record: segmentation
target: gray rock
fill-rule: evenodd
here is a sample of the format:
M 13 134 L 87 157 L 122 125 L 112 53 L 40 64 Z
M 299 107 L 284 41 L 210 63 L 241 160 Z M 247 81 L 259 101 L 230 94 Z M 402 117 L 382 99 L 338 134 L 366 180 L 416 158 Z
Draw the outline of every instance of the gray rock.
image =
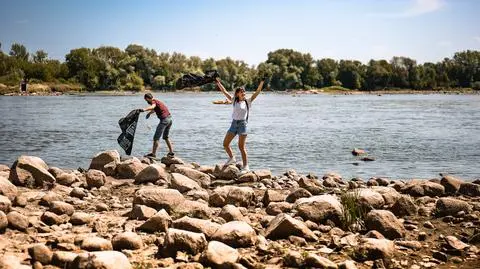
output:
M 176 173 L 172 173 L 172 177 L 170 185 L 170 188 L 175 189 L 177 189 L 179 192 L 184 193 L 193 190 L 197 190 L 201 189 L 200 185 L 195 181 L 182 174 Z
M 389 239 L 403 238 L 405 235 L 405 229 L 402 224 L 395 216 L 392 212 L 385 210 L 373 210 L 368 213 L 366 217 L 365 222 L 367 229 L 372 230 L 376 230 Z
M 162 209 L 153 216 L 143 223 L 138 229 L 138 230 L 147 232 L 151 233 L 160 232 L 166 232 L 169 227 L 170 227 L 172 223 L 172 219 L 164 209 Z
M 64 251 L 55 251 L 52 256 L 52 265 L 54 265 L 61 268 L 68 268 L 67 265 L 72 264 L 75 259 L 78 255 L 78 254 L 70 252 Z
M 25 232 L 29 226 L 29 221 L 27 217 L 18 212 L 14 211 L 13 211 L 9 213 L 8 212 L 7 217 L 9 226 L 14 229 Z
M 8 227 L 8 219 L 7 217 L 3 211 L 0 211 L 0 233 L 4 232 L 7 227 Z
M 70 204 L 60 201 L 53 201 L 50 205 L 50 211 L 58 215 L 62 215 L 65 214 L 69 216 L 71 216 L 74 212 L 74 207 Z
M 105 173 L 99 170 L 98 170 L 91 169 L 87 171 L 86 176 L 86 180 L 88 188 L 99 188 L 105 185 L 106 181 L 106 177 Z
M 125 233 L 118 234 L 112 239 L 112 243 L 113 249 L 118 250 L 129 249 L 133 250 L 137 249 L 141 249 L 143 246 L 143 242 L 141 237 L 137 234 L 133 232 L 123 232 Z
M 450 194 L 456 194 L 457 192 L 460 188 L 460 186 L 463 182 L 463 181 L 453 176 L 449 175 L 444 175 L 446 176 L 443 176 L 440 183 L 445 189 L 445 193 Z
M 311 253 L 310 253 L 306 256 L 305 261 L 305 265 L 309 267 L 317 268 L 336 269 L 338 268 L 336 264 L 328 259 L 318 255 Z
M 461 184 L 459 190 L 457 191 L 461 194 L 468 196 L 475 197 L 479 197 L 480 195 L 480 184 L 470 183 L 471 182 L 466 182 Z
M 181 193 L 177 190 L 171 189 L 165 189 L 158 187 L 152 186 L 154 187 L 144 187 L 140 189 L 135 193 L 134 197 L 133 204 L 145 205 L 153 208 L 157 210 L 165 209 L 169 212 L 173 210 L 177 206 L 181 203 L 185 201 L 185 199 Z
M 91 223 L 93 219 L 92 215 L 82 212 L 74 212 L 70 218 L 70 223 L 74 225 L 83 225 Z
M 45 212 L 44 213 L 41 217 L 41 221 L 48 225 L 59 225 L 67 222 L 68 216 L 64 215 L 60 216 L 52 212 L 47 212 L 49 211 Z
M 75 189 L 74 187 L 70 193 L 70 196 L 75 197 L 80 199 L 84 199 L 82 198 L 87 197 L 87 193 L 86 192 L 83 188 L 75 187 Z
M 134 179 L 141 171 L 147 167 L 147 165 L 143 163 L 139 162 L 141 161 L 134 157 L 132 158 L 124 161 L 117 164 L 116 169 L 116 175 L 121 179 Z
M 10 211 L 12 204 L 9 198 L 5 196 L 1 195 L 0 196 L 0 211 L 7 213 Z
M 431 197 L 440 196 L 444 195 L 445 191 L 445 189 L 441 184 L 425 180 L 412 180 L 412 181 L 408 183 L 402 188 L 402 192 L 416 197 L 429 196 Z
M 354 250 L 354 255 L 358 261 L 372 260 L 383 259 L 388 258 L 392 256 L 395 250 L 395 246 L 393 242 L 387 239 L 382 239 L 364 238 L 358 246 Z
M 248 247 L 254 245 L 256 241 L 256 233 L 250 225 L 245 222 L 241 221 L 233 221 L 224 224 L 216 231 L 212 237 L 213 240 L 219 241 L 224 243 L 232 247 L 238 248 L 239 247 Z
M 175 165 L 175 167 L 173 170 L 173 172 L 181 174 L 193 180 L 198 183 L 201 187 L 206 188 L 210 186 L 211 181 L 211 177 L 207 174 L 197 170 L 193 169 L 192 168 L 180 165 L 180 166 Z
M 298 189 L 293 190 L 286 198 L 285 200 L 290 203 L 294 203 L 297 200 L 301 198 L 307 198 L 312 196 L 312 194 L 308 191 L 306 189 L 300 188 L 296 188 Z
M 265 232 L 265 236 L 270 239 L 278 239 L 287 238 L 292 235 L 299 236 L 308 240 L 314 241 L 318 240 L 317 236 L 301 221 L 297 220 L 286 214 L 283 213 L 276 216 L 270 223 L 267 228 Z
M 240 209 L 233 205 L 225 205 L 220 212 L 218 216 L 222 218 L 227 222 L 234 221 L 245 221 L 248 219 L 241 213 Z
M 120 154 L 115 150 L 109 150 L 111 151 L 107 151 L 101 152 L 94 156 L 90 164 L 89 169 L 104 171 L 104 166 L 112 162 L 115 163 L 119 163 L 120 161 Z
M 177 229 L 185 230 L 199 233 L 203 233 L 206 237 L 209 240 L 220 227 L 220 225 L 209 220 L 200 219 L 187 217 L 183 217 L 179 219 L 178 219 L 173 222 L 173 227 Z
M 80 245 L 81 249 L 89 251 L 100 251 L 113 250 L 113 248 L 112 244 L 109 240 L 99 237 L 87 237 L 85 238 L 84 238 Z
M 283 194 L 277 191 L 273 190 L 266 190 L 262 199 L 264 206 L 268 206 L 270 202 L 281 202 L 285 201 L 286 196 Z
M 339 225 L 342 217 L 343 208 L 341 204 L 338 200 L 336 196 L 328 195 L 321 195 L 319 196 L 313 196 L 309 198 L 301 198 L 296 201 L 294 207 L 298 212 L 299 216 L 306 220 L 310 220 L 314 222 L 323 222 L 327 220 L 330 220 Z
M 221 267 L 224 265 L 236 263 L 239 259 L 240 256 L 237 250 L 221 242 L 215 241 L 210 241 L 203 255 L 203 258 L 205 262 L 215 268 Z
M 122 252 L 114 251 L 97 251 L 90 253 L 83 253 L 79 254 L 71 264 L 70 269 L 133 269 L 127 257 Z
M 392 213 L 399 217 L 416 215 L 418 210 L 412 198 L 408 196 L 404 195 L 402 195 L 393 205 L 391 209 Z
M 467 202 L 453 198 L 445 197 L 438 199 L 435 206 L 436 210 L 436 215 L 440 217 L 441 216 L 456 215 L 458 212 L 462 211 L 466 212 L 470 212 L 472 208 Z
M 286 202 L 272 202 L 267 206 L 266 211 L 267 214 L 275 216 L 281 213 L 286 213 L 291 211 L 293 206 L 290 203 Z
M 10 171 L 9 180 L 14 184 L 18 186 L 29 186 L 27 187 L 50 185 L 55 183 L 55 179 L 53 175 L 48 172 L 48 167 L 46 163 L 41 159 L 37 157 L 32 156 L 28 156 L 22 155 L 14 162 Z
M 56 182 L 59 184 L 66 186 L 70 186 L 74 183 L 80 181 L 80 180 L 77 175 L 76 175 L 72 173 L 63 173 L 57 176 L 56 177 Z
M 163 248 L 159 249 L 160 254 L 165 257 L 170 257 L 176 255 L 177 251 L 183 251 L 194 255 L 202 252 L 207 246 L 207 242 L 204 234 L 170 228 L 167 231 Z
M 153 183 L 157 182 L 158 180 L 162 180 L 167 183 L 169 182 L 169 176 L 163 164 L 152 164 L 144 168 L 135 178 L 134 184 L 142 184 L 150 182 Z
M 254 199 L 255 197 L 253 189 L 249 187 L 225 186 L 219 187 L 215 189 L 213 193 L 209 199 L 209 205 L 216 207 L 222 207 L 228 204 L 232 204 L 236 206 L 243 206 L 248 207 L 249 205 L 254 203 Z
M 130 213 L 129 214 L 129 218 L 131 219 L 142 220 L 146 220 L 154 216 L 157 212 L 158 211 L 150 207 L 143 205 L 134 205 Z
M 51 250 L 48 247 L 43 244 L 38 244 L 28 248 L 28 252 L 31 257 L 33 262 L 37 261 L 44 265 L 48 265 L 51 263 L 53 254 Z
M 1 176 L 0 177 L 0 195 L 6 196 L 7 197 L 12 201 L 14 200 L 18 193 L 17 187 L 13 184 L 7 179 Z

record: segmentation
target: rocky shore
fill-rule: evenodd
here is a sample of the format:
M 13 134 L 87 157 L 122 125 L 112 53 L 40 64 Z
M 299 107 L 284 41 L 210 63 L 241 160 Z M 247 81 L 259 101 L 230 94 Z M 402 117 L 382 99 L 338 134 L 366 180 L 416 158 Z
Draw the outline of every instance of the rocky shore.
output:
M 163 158 L 159 163 L 137 158 L 122 159 L 117 151 L 105 151 L 94 156 L 87 171 L 71 170 L 50 167 L 38 157 L 21 156 L 11 165 L 0 165 L 0 268 L 82 268 L 107 269 L 148 268 L 435 268 L 480 268 L 480 181 L 466 182 L 449 175 L 429 180 L 392 180 L 381 178 L 362 179 L 358 178 L 346 179 L 337 173 L 301 175 L 290 169 L 282 175 L 272 175 L 269 170 L 253 171 L 237 177 L 238 166 L 206 166 L 185 162 L 178 158 Z

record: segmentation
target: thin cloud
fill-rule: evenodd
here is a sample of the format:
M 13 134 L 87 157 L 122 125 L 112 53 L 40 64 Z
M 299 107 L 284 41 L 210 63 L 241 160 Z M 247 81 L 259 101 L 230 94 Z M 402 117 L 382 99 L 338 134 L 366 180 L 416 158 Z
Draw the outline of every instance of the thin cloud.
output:
M 412 0 L 410 6 L 406 10 L 397 12 L 387 13 L 380 13 L 371 14 L 369 15 L 377 17 L 394 18 L 403 18 L 419 16 L 437 11 L 441 9 L 446 5 L 445 0 Z

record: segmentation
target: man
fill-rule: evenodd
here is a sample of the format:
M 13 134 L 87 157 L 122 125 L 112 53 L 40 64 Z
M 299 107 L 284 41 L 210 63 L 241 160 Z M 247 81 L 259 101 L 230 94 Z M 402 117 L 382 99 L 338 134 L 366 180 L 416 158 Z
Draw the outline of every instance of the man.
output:
M 151 157 L 155 158 L 157 149 L 159 145 L 159 140 L 161 136 L 165 141 L 167 145 L 169 150 L 168 157 L 173 157 L 174 155 L 173 148 L 170 140 L 169 139 L 169 132 L 172 125 L 172 118 L 170 113 L 166 105 L 162 102 L 156 99 L 154 99 L 152 93 L 148 93 L 144 95 L 145 101 L 150 105 L 146 108 L 142 109 L 142 112 L 148 112 L 145 119 L 148 119 L 151 114 L 155 113 L 160 120 L 160 122 L 157 127 L 153 139 L 153 143 L 152 152 L 144 156 L 147 157 Z

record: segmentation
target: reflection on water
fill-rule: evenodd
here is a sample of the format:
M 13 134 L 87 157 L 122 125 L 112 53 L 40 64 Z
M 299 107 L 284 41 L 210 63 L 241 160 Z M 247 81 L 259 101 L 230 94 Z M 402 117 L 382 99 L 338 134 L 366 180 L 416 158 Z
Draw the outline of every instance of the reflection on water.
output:
M 480 101 L 480 96 L 434 95 L 386 95 L 382 96 L 366 95 L 357 96 L 309 95 L 295 97 L 277 94 L 262 94 L 253 104 L 251 108 L 247 146 L 251 169 L 270 168 L 276 175 L 292 167 L 301 173 L 312 172 L 322 174 L 329 171 L 336 171 L 347 177 L 358 176 L 366 178 L 373 176 L 384 176 L 394 178 L 434 178 L 441 172 L 451 173 L 467 179 L 480 178 Z M 11 165 L 20 154 L 38 155 L 50 165 L 67 168 L 88 167 L 89 161 L 94 154 L 104 149 L 117 149 L 122 152 L 116 141 L 119 134 L 118 120 L 131 110 L 147 106 L 141 95 L 133 96 L 71 96 L 49 97 L 0 97 L 0 163 Z M 156 95 L 169 106 L 174 118 L 171 136 L 178 155 L 183 159 L 207 165 L 223 162 L 227 159 L 222 146 L 223 137 L 230 124 L 231 105 L 213 105 L 212 101 L 223 97 L 218 93 L 200 93 L 184 94 L 163 93 Z M 147 121 L 141 114 L 132 155 L 141 156 L 150 150 L 152 136 L 159 119 L 152 117 Z M 357 160 L 350 152 L 354 147 L 365 148 L 377 161 L 365 163 Z M 165 145 L 161 144 L 160 153 L 166 153 Z M 240 161 L 236 140 L 233 145 Z

